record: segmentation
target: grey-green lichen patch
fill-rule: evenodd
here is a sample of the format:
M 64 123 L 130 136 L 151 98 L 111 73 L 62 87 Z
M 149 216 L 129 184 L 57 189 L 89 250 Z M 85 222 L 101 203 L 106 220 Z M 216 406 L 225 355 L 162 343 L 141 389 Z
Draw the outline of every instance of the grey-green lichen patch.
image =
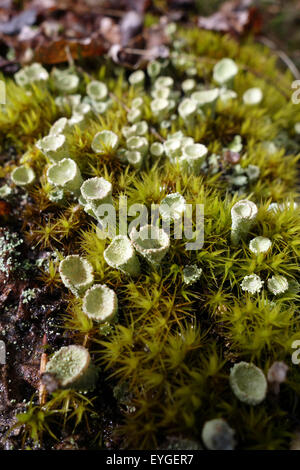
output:
M 188 450 L 195 451 L 203 450 L 203 446 L 199 442 L 195 440 L 182 437 L 179 437 L 171 436 L 166 439 L 166 442 L 161 445 L 160 449 L 163 450 L 167 450 L 184 451 Z
M 23 304 L 27 304 L 31 302 L 31 301 L 35 299 L 38 292 L 38 289 L 34 288 L 32 289 L 27 289 L 23 290 L 22 295 L 22 302 Z
M 23 244 L 23 240 L 18 234 L 4 229 L 0 235 L 0 271 L 4 273 L 8 277 L 10 271 L 14 271 L 20 267 L 21 265 L 19 258 L 21 252 L 17 249 Z
M 12 191 L 11 187 L 6 184 L 0 187 L 0 198 L 3 199 L 7 199 L 11 196 L 12 192 Z
M 196 265 L 189 265 L 184 267 L 182 272 L 183 276 L 183 282 L 188 285 L 192 285 L 193 284 L 199 280 L 202 274 L 202 268 L 200 268 Z
M 225 420 L 221 418 L 216 418 L 205 422 L 202 431 L 202 439 L 207 449 L 212 450 L 234 450 L 236 443 L 234 438 L 235 432 L 228 424 Z

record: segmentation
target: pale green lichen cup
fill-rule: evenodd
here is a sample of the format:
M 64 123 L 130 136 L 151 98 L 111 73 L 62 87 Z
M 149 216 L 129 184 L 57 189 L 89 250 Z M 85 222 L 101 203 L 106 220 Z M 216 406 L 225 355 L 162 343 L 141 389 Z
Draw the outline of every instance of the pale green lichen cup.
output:
M 145 225 L 138 232 L 135 228 L 130 232 L 130 237 L 134 246 L 138 253 L 148 260 L 151 263 L 155 264 L 159 264 L 168 252 L 170 245 L 170 241 L 169 237 L 165 231 L 155 226 Z
M 112 197 L 112 187 L 111 183 L 102 177 L 96 177 L 85 180 L 81 187 L 81 194 L 84 201 L 88 202 L 91 206 L 94 212 L 96 212 L 100 204 L 113 204 Z
M 74 345 L 66 346 L 61 348 L 51 357 L 46 366 L 46 373 L 52 374 L 58 382 L 58 388 L 70 388 L 83 391 L 93 389 L 98 375 L 97 370 L 91 361 L 91 358 L 88 350 L 82 346 Z
M 43 138 L 36 143 L 36 147 L 47 157 L 54 162 L 60 161 L 64 158 L 68 157 L 68 147 L 65 135 L 61 134 L 49 135 Z
M 263 371 L 253 364 L 241 361 L 233 366 L 230 371 L 230 385 L 236 397 L 241 401 L 249 405 L 258 405 L 265 399 L 267 391 L 267 381 Z
M 117 135 L 113 132 L 109 130 L 104 130 L 95 134 L 91 145 L 92 149 L 95 153 L 104 154 L 108 154 L 115 151 L 117 149 L 119 140 Z
M 11 174 L 11 178 L 14 184 L 18 186 L 22 186 L 24 187 L 29 185 L 33 183 L 35 179 L 35 174 L 33 170 L 29 167 L 23 165 L 14 169 Z
M 234 245 L 238 244 L 241 238 L 248 234 L 249 231 L 256 219 L 258 211 L 256 204 L 251 201 L 247 200 L 242 200 L 233 205 L 231 212 L 232 221 L 231 232 L 231 240 Z
M 79 193 L 83 180 L 79 169 L 75 161 L 69 158 L 66 158 L 55 164 L 50 167 L 47 172 L 48 181 L 55 186 L 61 187 L 71 192 Z
M 181 220 L 185 210 L 186 206 L 186 202 L 183 196 L 179 193 L 170 193 L 161 201 L 159 209 L 160 214 L 163 220 L 170 222 L 170 221 L 174 221 Z
M 196 143 L 194 144 L 188 144 L 184 146 L 183 151 L 183 155 L 180 157 L 179 162 L 180 168 L 185 171 L 186 171 L 190 174 L 199 175 L 200 171 L 201 171 L 201 167 L 205 160 L 206 154 L 207 156 L 208 151 L 207 147 L 202 144 Z
M 92 285 L 94 280 L 93 269 L 91 265 L 87 260 L 83 258 L 78 255 L 70 255 L 63 259 L 60 263 L 59 270 L 61 278 L 65 286 L 70 289 L 73 294 L 77 296 L 82 294 Z
M 86 315 L 90 318 L 99 323 L 108 322 L 112 320 L 115 316 L 117 312 L 118 308 L 118 304 L 117 297 L 114 291 L 105 285 L 95 285 L 87 291 L 83 300 L 83 310 Z
M 86 91 L 88 96 L 93 100 L 97 101 L 101 101 L 105 99 L 106 99 L 108 92 L 107 85 L 104 83 L 99 81 L 93 80 L 87 85 Z
M 140 272 L 140 264 L 132 244 L 128 237 L 121 235 L 117 235 L 119 236 L 114 237 L 111 243 L 104 252 L 104 258 L 108 265 L 123 272 L 132 276 L 137 276 Z

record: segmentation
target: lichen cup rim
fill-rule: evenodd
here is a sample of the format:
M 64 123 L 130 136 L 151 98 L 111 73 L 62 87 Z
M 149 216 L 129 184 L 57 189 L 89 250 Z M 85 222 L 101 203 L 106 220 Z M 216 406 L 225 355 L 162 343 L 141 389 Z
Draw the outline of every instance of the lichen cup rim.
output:
M 198 106 L 203 106 L 207 104 L 207 105 L 215 102 L 219 96 L 220 92 L 219 88 L 211 88 L 213 89 L 200 90 L 194 91 L 191 95 L 191 100 L 198 104 Z
M 231 58 L 225 57 L 216 63 L 213 69 L 213 78 L 217 83 L 222 84 L 226 83 L 233 79 L 234 77 L 238 72 L 238 67 L 237 65 Z
M 284 276 L 276 274 L 272 276 L 272 277 L 268 279 L 267 285 L 270 292 L 275 295 L 279 295 L 285 293 L 289 288 L 289 284 L 288 279 Z
M 148 140 L 143 136 L 133 135 L 126 139 L 126 145 L 129 151 L 138 151 L 144 154 L 147 152 L 149 145 Z
M 172 139 L 168 139 L 162 144 L 165 152 L 168 157 L 172 156 L 179 155 L 181 151 L 182 143 L 180 139 L 178 138 L 170 138 Z
M 118 302 L 117 298 L 116 293 L 105 284 L 96 284 L 86 291 L 83 301 L 83 310 L 86 315 L 90 318 L 100 323 L 111 321 L 115 316 L 117 312 L 118 308 Z
M 242 290 L 250 293 L 253 294 L 260 292 L 263 286 L 263 282 L 261 278 L 256 274 L 251 274 L 244 277 L 241 283 L 241 288 Z
M 158 77 L 157 78 L 154 83 L 154 88 L 167 87 L 172 87 L 174 83 L 174 79 L 170 76 L 166 75 L 162 75 Z
M 127 119 L 131 124 L 135 124 L 136 123 L 140 120 L 142 116 L 142 112 L 140 108 L 134 108 L 130 110 L 129 110 L 127 114 Z
M 106 261 L 109 260 L 109 265 L 116 268 L 124 264 L 129 261 L 131 257 L 135 254 L 133 245 L 127 236 L 117 235 L 106 249 L 104 252 L 104 257 Z
M 249 241 L 249 248 L 251 252 L 256 254 L 263 253 L 263 254 L 267 253 L 270 249 L 272 245 L 272 241 L 269 238 L 261 236 L 258 236 Z
M 149 127 L 147 121 L 143 120 L 142 120 L 135 123 L 131 126 L 133 131 L 134 133 L 135 131 L 135 135 L 142 137 L 146 135 L 148 131 Z
M 243 219 L 251 219 L 255 217 L 257 215 L 258 209 L 255 203 L 249 200 L 245 199 L 239 201 L 233 205 L 231 211 L 232 217 L 236 216 Z
M 208 151 L 208 149 L 204 144 L 198 143 L 189 143 L 183 146 L 183 156 L 189 159 L 196 159 L 203 158 L 207 155 Z
M 54 152 L 56 151 L 64 145 L 66 141 L 66 137 L 62 134 L 52 134 L 44 137 L 37 142 L 36 146 L 42 151 L 50 152 L 48 151 Z
M 68 120 L 66 117 L 62 117 L 57 120 L 54 123 L 51 127 L 49 131 L 49 135 L 58 135 L 63 134 L 64 131 L 65 133 L 68 124 Z
M 143 83 L 145 79 L 145 72 L 142 70 L 137 70 L 133 72 L 132 72 L 129 77 L 128 80 L 131 85 L 139 85 Z
M 171 92 L 170 88 L 166 87 L 161 87 L 159 88 L 154 88 L 151 92 L 151 98 L 152 96 L 153 100 L 158 99 L 163 99 L 168 100 L 171 94 Z
M 152 143 L 150 147 L 150 152 L 153 156 L 158 157 L 163 155 L 164 151 L 164 147 L 162 143 L 157 141 L 156 141 Z
M 196 113 L 197 109 L 197 105 L 195 101 L 190 98 L 184 98 L 181 102 L 178 107 L 178 112 L 180 116 L 184 119 L 192 116 Z
M 92 265 L 84 258 L 83 258 L 78 255 L 69 255 L 60 262 L 59 268 L 59 272 L 63 282 L 65 286 L 71 289 L 74 288 L 80 292 L 84 291 L 89 288 L 92 284 L 94 280 L 93 269 Z
M 161 261 L 166 254 L 170 246 L 170 240 L 168 234 L 162 229 L 158 227 L 153 225 L 147 224 L 140 228 L 139 233 L 134 226 L 129 235 L 134 247 L 137 251 L 139 253 L 150 261 L 156 263 Z M 155 234 L 155 239 L 147 237 L 143 240 L 143 234 L 147 231 L 148 236 L 150 229 L 151 236 Z
M 46 372 L 54 374 L 58 379 L 62 388 L 72 384 L 82 377 L 89 367 L 91 363 L 91 358 L 89 352 L 85 347 L 78 345 L 70 345 L 68 346 L 64 346 L 54 353 L 46 365 Z
M 160 203 L 159 209 L 162 219 L 167 221 L 174 220 L 180 220 L 185 210 L 186 206 L 186 199 L 178 192 L 170 193 L 165 196 Z M 178 207 L 179 205 L 179 210 L 172 210 L 172 206 L 174 206 L 174 202 Z
M 263 93 L 260 87 L 253 87 L 246 90 L 243 95 L 243 100 L 244 104 L 249 105 L 256 105 L 260 103 L 263 99 Z
M 87 95 L 91 98 L 97 101 L 101 101 L 105 99 L 107 97 L 108 91 L 107 85 L 103 82 L 98 80 L 91 80 L 93 81 L 89 82 L 86 88 Z M 100 89 L 102 92 L 98 93 Z
M 258 405 L 265 399 L 267 391 L 267 381 L 265 376 L 261 369 L 256 366 L 252 363 L 249 363 L 242 361 L 233 366 L 230 371 L 230 375 L 229 379 L 231 387 L 236 397 L 243 402 L 250 405 Z
M 13 170 L 11 174 L 11 178 L 14 183 L 19 186 L 26 186 L 32 184 L 35 179 L 35 174 L 32 168 L 29 167 L 25 165 L 22 165 L 17 167 Z
M 112 193 L 112 187 L 111 183 L 102 177 L 94 177 L 88 179 L 84 181 L 81 187 L 81 193 L 83 198 L 88 201 L 99 200 L 109 197 Z
M 104 130 L 97 132 L 94 136 L 91 145 L 92 150 L 96 153 L 104 153 L 107 151 L 113 151 L 117 149 L 119 140 L 117 134 L 110 130 L 104 129 Z
M 167 111 L 169 106 L 169 102 L 167 99 L 161 98 L 156 98 L 152 100 L 150 104 L 151 109 L 154 114 L 158 114 Z
M 59 186 L 63 186 L 67 183 L 71 181 L 76 176 L 77 172 L 77 165 L 75 161 L 70 158 L 65 158 L 50 166 L 47 171 L 47 176 L 50 182 L 55 185 Z M 65 176 L 63 180 L 63 174 L 63 171 Z M 65 166 L 70 167 L 64 169 Z
M 125 152 L 125 156 L 130 164 L 136 168 L 140 168 L 143 162 L 143 156 L 141 152 L 134 150 L 129 150 Z
M 78 88 L 80 80 L 78 76 L 74 74 L 68 73 L 63 73 L 60 75 L 55 76 L 55 87 L 60 91 L 62 91 L 66 93 L 75 93 Z
M 203 426 L 201 434 L 202 440 L 206 447 L 210 450 L 233 450 L 236 443 L 234 437 L 235 432 L 223 418 L 215 418 L 205 422 Z

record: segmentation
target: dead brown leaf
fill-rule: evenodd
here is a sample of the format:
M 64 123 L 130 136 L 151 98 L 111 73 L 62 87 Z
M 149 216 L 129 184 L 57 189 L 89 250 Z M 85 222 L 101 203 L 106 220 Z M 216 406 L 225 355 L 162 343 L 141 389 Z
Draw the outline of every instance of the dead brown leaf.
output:
M 68 48 L 73 59 L 101 56 L 107 51 L 107 46 L 105 46 L 103 40 L 98 37 L 92 37 L 78 40 L 66 39 L 62 39 L 52 42 L 45 42 L 38 46 L 34 52 L 34 60 L 46 64 L 55 64 L 65 62 L 68 60 Z
M 204 29 L 223 32 L 227 32 L 236 35 L 240 35 L 247 31 L 251 31 L 257 33 L 260 31 L 262 24 L 262 19 L 258 9 L 254 6 L 252 0 L 236 0 L 232 1 L 229 1 L 223 4 L 217 12 L 208 17 L 198 17 L 198 26 Z

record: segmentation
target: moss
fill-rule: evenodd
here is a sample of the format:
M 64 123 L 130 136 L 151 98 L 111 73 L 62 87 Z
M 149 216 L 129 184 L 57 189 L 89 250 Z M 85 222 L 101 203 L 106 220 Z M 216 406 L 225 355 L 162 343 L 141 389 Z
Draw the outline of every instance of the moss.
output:
M 232 365 L 242 360 L 255 363 L 266 374 L 274 360 L 290 363 L 292 342 L 300 337 L 298 316 L 299 294 L 292 288 L 275 297 L 267 290 L 268 281 L 275 276 L 284 276 L 290 285 L 299 280 L 300 228 L 300 209 L 294 206 L 299 145 L 294 133 L 294 125 L 300 121 L 300 110 L 291 103 L 289 92 L 292 76 L 277 70 L 274 58 L 267 49 L 247 41 L 240 46 L 228 37 L 192 29 L 179 30 L 175 33 L 176 39 L 185 38 L 180 53 L 182 61 L 172 51 L 170 63 L 162 69 L 159 83 L 170 89 L 175 103 L 191 68 L 196 70 L 195 81 L 203 87 L 213 86 L 213 71 L 217 62 L 225 57 L 234 59 L 239 69 L 230 86 L 237 96 L 202 107 L 189 120 L 175 111 L 153 109 L 153 99 L 168 100 L 151 96 L 152 77 L 146 77 L 145 85 L 132 79 L 128 83 L 129 72 L 113 66 L 105 58 L 101 68 L 91 79 L 78 71 L 81 92 L 92 79 L 106 84 L 112 101 L 104 112 L 87 115 L 85 129 L 75 125 L 67 132 L 68 157 L 75 161 L 85 181 L 90 178 L 104 178 L 111 186 L 114 205 L 118 210 L 121 196 L 126 196 L 128 205 L 142 203 L 149 209 L 173 193 L 180 194 L 187 204 L 203 204 L 205 210 L 204 247 L 192 252 L 185 249 L 186 239 L 174 239 L 172 225 L 169 251 L 159 265 L 150 265 L 140 258 L 140 269 L 134 263 L 134 280 L 114 263 L 106 263 L 104 255 L 111 241 L 99 238 L 94 220 L 73 194 L 64 192 L 61 198 L 51 198 L 53 187 L 46 176 L 50 161 L 35 148 L 36 141 L 45 136 L 54 122 L 61 116 L 71 117 L 72 106 L 58 107 L 56 99 L 58 95 L 51 82 L 34 84 L 25 90 L 7 79 L 8 106 L 0 110 L 1 150 L 13 145 L 18 151 L 18 160 L 31 166 L 36 174 L 35 186 L 28 189 L 29 199 L 23 213 L 25 237 L 35 246 L 57 251 L 61 260 L 68 255 L 80 255 L 92 265 L 95 281 L 116 291 L 118 298 L 118 320 L 107 327 L 96 325 L 83 313 L 82 300 L 64 290 L 58 275 L 58 263 L 53 261 L 41 274 L 42 283 L 60 289 L 68 304 L 64 317 L 65 327 L 76 344 L 86 344 L 102 368 L 103 378 L 110 390 L 127 383 L 129 402 L 126 411 L 119 405 L 124 417 L 118 431 L 123 446 L 134 448 L 158 448 L 166 437 L 178 436 L 199 442 L 204 422 L 220 417 L 234 428 L 238 449 L 288 449 L 288 442 L 294 430 L 290 415 L 300 413 L 295 397 L 299 392 L 299 370 L 291 366 L 287 381 L 282 387 L 282 400 L 276 402 L 268 398 L 254 409 L 238 401 L 230 388 L 229 376 Z M 128 164 L 121 150 L 127 148 L 126 140 L 138 138 L 125 136 L 131 106 L 141 97 L 139 121 L 146 121 L 148 126 L 142 137 L 144 160 L 140 170 Z M 208 150 L 194 172 L 182 166 L 163 144 L 169 136 L 180 131 L 195 143 L 201 143 Z M 237 202 L 249 198 L 258 207 L 256 217 L 233 246 L 231 242 L 231 211 Z M 260 277 L 265 286 L 253 296 L 241 287 L 243 279 L 254 274 Z M 243 93 L 252 88 L 260 88 L 263 98 L 260 104 L 248 106 L 243 102 Z M 94 136 L 103 131 L 115 133 L 118 147 L 101 141 L 101 149 L 95 146 Z M 269 239 L 272 243 L 266 253 L 249 249 L 249 242 L 258 237 Z M 66 398 L 55 396 L 47 398 L 46 409 L 61 409 Z M 239 169 L 228 158 L 232 142 L 239 144 Z M 230 182 L 240 171 L 246 184 L 238 187 Z M 194 268 L 193 282 L 185 282 L 186 267 Z M 281 204 L 277 211 L 269 210 L 273 202 Z M 259 168 L 254 179 L 248 171 Z M 209 161 L 211 155 L 215 156 L 213 168 Z M 176 136 L 180 149 L 182 136 Z M 79 393 L 76 400 L 85 400 Z

